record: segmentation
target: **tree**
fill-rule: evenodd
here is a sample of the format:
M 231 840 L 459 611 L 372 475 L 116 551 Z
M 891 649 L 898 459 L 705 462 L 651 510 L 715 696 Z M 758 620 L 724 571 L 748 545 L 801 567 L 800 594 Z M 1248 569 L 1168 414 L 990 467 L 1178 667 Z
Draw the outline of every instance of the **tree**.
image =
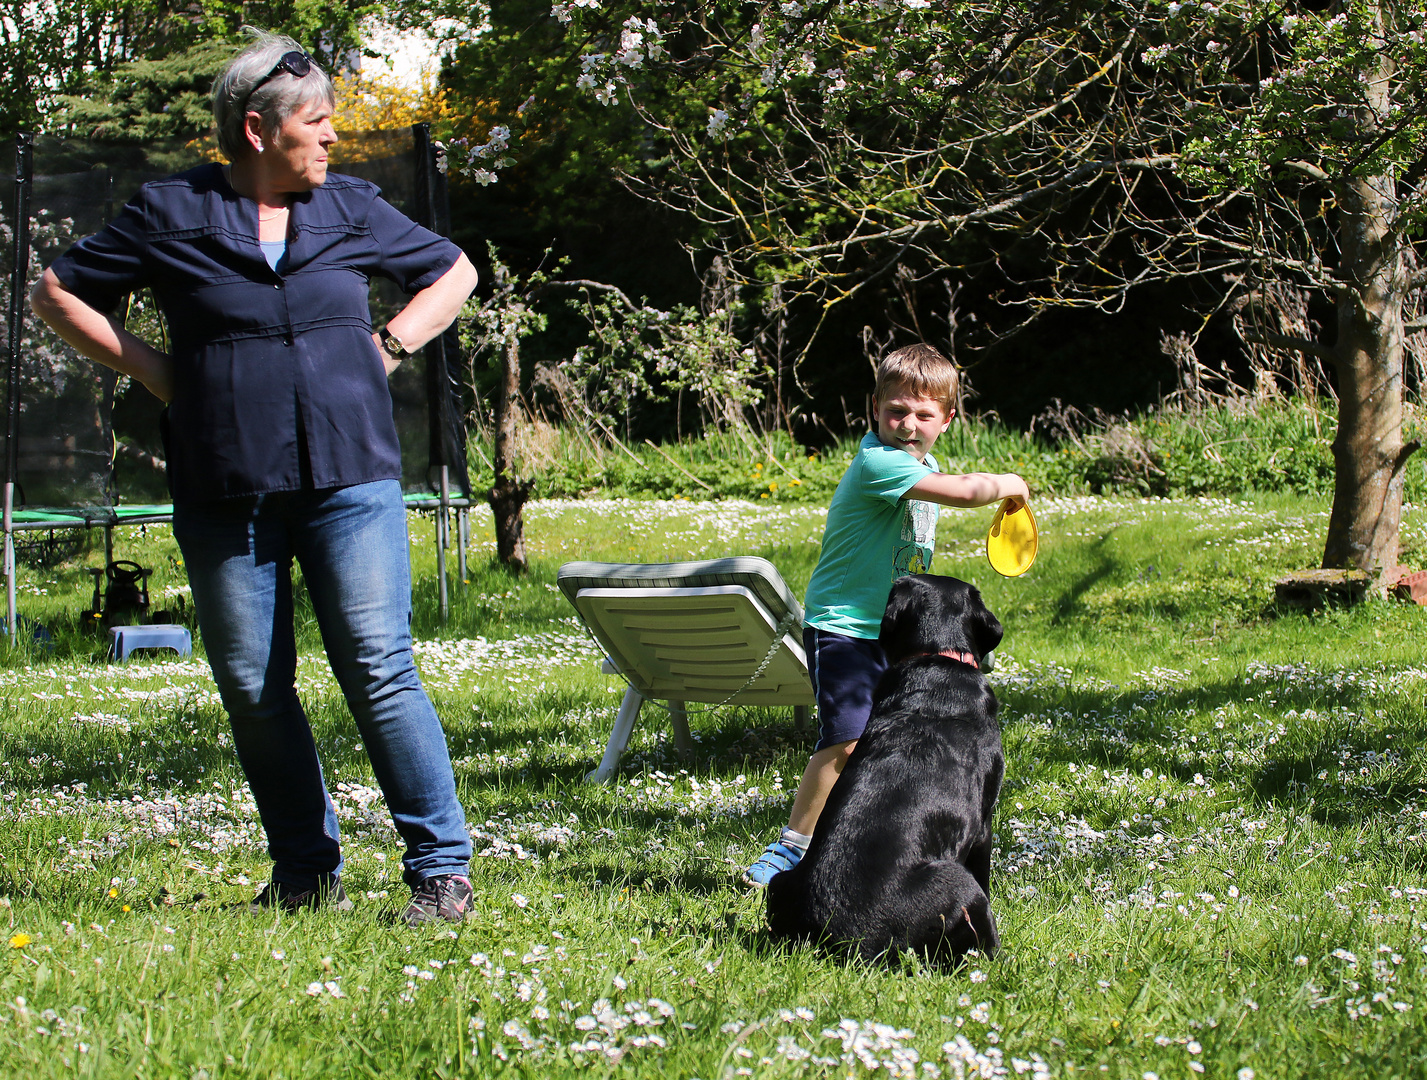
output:
M 465 344 L 473 366 L 476 358 L 485 354 L 499 364 L 499 377 L 493 393 L 494 432 L 493 463 L 494 484 L 485 495 L 492 509 L 497 542 L 497 560 L 515 573 L 524 573 L 528 568 L 524 540 L 523 508 L 533 488 L 533 478 L 519 476 L 520 466 L 516 450 L 520 404 L 519 395 L 520 351 L 522 340 L 544 328 L 546 320 L 533 303 L 534 295 L 550 279 L 547 273 L 538 267 L 525 281 L 516 275 L 498 258 L 493 246 L 488 250 L 495 288 L 485 300 L 468 302 L 462 315 Z
M 556 258 L 569 258 L 578 276 L 616 284 L 630 295 L 666 308 L 698 299 L 699 279 L 681 245 L 698 227 L 687 215 L 657 208 L 632 194 L 617 181 L 621 175 L 638 175 L 646 166 L 649 132 L 638 116 L 606 109 L 576 87 L 582 64 L 567 44 L 564 28 L 550 16 L 550 0 L 510 0 L 491 11 L 491 25 L 477 38 L 460 46 L 442 72 L 442 83 L 457 110 L 481 119 L 467 133 L 477 145 L 488 146 L 487 131 L 497 123 L 506 134 L 511 148 L 472 161 L 459 199 L 453 199 L 453 235 L 473 252 L 490 239 L 517 272 L 529 272 L 544 261 L 552 244 Z M 525 365 L 567 355 L 584 336 L 582 322 L 554 309 L 551 328 L 527 348 Z M 512 159 L 498 184 L 493 182 L 492 161 Z M 453 146 L 453 162 L 462 163 L 462 147 Z
M 99 0 L 0 0 L 0 71 L 8 89 L 0 98 L 0 137 L 9 138 L 21 130 L 52 132 L 65 125 L 57 118 L 66 97 L 87 96 L 112 103 L 115 112 L 102 118 L 106 122 L 128 117 L 132 129 L 136 102 L 130 83 L 159 83 L 176 76 L 174 70 L 135 68 L 136 63 L 162 61 L 192 52 L 199 72 L 212 59 L 203 55 L 203 44 L 219 40 L 235 41 L 240 27 L 250 21 L 288 34 L 302 42 L 329 69 L 360 50 L 360 18 L 369 8 L 357 0 L 277 0 L 259 5 L 237 0 L 207 0 L 201 5 L 178 4 L 170 0 L 132 0 L 117 5 Z
M 188 141 L 208 134 L 213 126 L 211 86 L 235 53 L 235 43 L 225 37 L 207 40 L 159 59 L 138 59 L 118 65 L 104 82 L 102 93 L 57 95 L 54 117 L 56 125 L 95 139 L 130 141 Z
M 639 397 L 656 400 L 687 391 L 716 428 L 760 395 L 751 382 L 756 371 L 752 350 L 743 347 L 729 331 L 730 311 L 717 310 L 704 314 L 682 307 L 667 311 L 634 302 L 617 286 L 587 279 L 556 278 L 542 265 L 521 278 L 502 261 L 494 244 L 487 244 L 492 281 L 488 297 L 468 302 L 462 313 L 462 335 L 472 367 L 471 384 L 476 384 L 475 362 L 482 356 L 500 371 L 491 393 L 494 424 L 493 487 L 485 494 L 493 512 L 498 560 L 518 574 L 526 570 L 523 512 L 535 480 L 522 476 L 517 451 L 521 406 L 520 381 L 522 343 L 546 330 L 552 300 L 579 312 L 587 325 L 590 339 L 567 360 L 537 368 L 536 381 L 549 387 L 566 421 L 583 426 L 592 442 L 602 437 L 638 461 L 612 429 L 628 419 L 629 401 Z M 565 260 L 553 260 L 555 271 L 566 269 Z
M 1318 357 L 1334 369 L 1340 401 L 1335 494 L 1322 563 L 1390 576 L 1397 566 L 1402 470 L 1416 444 L 1402 438 L 1403 340 L 1423 277 L 1416 260 L 1427 196 L 1427 50 L 1421 6 L 1395 0 L 1336 0 L 1306 9 L 1267 0 L 1186 3 L 1155 0 L 865 0 L 745 4 L 573 1 L 556 3 L 552 15 L 566 27 L 565 49 L 582 64 L 578 83 L 595 101 L 639 115 L 668 168 L 632 178 L 653 200 L 681 207 L 708 225 L 728 264 L 747 288 L 774 283 L 813 314 L 802 352 L 837 310 L 896 274 L 908 283 L 909 310 L 966 277 L 995 278 L 1003 315 L 985 330 L 991 339 L 1058 305 L 1120 310 L 1133 290 L 1152 282 L 1200 283 L 1213 308 L 1287 284 L 1328 294 L 1338 309 L 1335 334 L 1302 340 L 1253 323 L 1254 305 L 1245 306 L 1252 343 Z M 690 99 L 704 103 L 702 123 L 687 122 Z
M 334 121 L 341 132 L 390 131 L 405 129 L 416 123 L 430 123 L 435 137 L 448 137 L 460 119 L 454 109 L 447 91 L 424 78 L 420 86 L 406 85 L 389 76 L 345 73 L 334 78 L 336 97 Z

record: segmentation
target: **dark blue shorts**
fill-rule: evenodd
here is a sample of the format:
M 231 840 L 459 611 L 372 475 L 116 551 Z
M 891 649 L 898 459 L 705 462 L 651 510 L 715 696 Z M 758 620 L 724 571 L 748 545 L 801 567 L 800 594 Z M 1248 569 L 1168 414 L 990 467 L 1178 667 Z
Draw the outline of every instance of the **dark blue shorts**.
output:
M 811 678 L 818 704 L 819 740 L 814 751 L 861 738 L 870 716 L 873 692 L 888 665 L 883 651 L 876 640 L 855 638 L 807 626 L 804 631 L 804 644 Z

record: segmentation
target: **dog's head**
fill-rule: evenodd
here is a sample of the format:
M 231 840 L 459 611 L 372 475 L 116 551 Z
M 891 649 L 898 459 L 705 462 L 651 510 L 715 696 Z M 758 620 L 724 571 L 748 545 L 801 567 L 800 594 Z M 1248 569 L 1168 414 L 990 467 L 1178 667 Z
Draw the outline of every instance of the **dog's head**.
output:
M 898 579 L 893 585 L 881 625 L 879 640 L 890 664 L 914 655 L 949 651 L 970 652 L 979 662 L 1002 641 L 1003 627 L 984 604 L 978 590 L 970 584 L 955 578 L 935 575 L 909 575 Z

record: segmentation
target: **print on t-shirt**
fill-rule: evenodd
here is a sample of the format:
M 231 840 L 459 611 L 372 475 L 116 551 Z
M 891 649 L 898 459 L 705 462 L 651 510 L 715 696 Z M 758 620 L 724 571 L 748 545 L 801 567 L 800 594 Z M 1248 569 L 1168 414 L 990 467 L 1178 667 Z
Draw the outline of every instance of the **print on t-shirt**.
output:
M 927 573 L 930 569 L 930 559 L 937 517 L 936 505 L 904 498 L 901 533 L 894 553 L 893 568 L 893 580 L 911 574 Z

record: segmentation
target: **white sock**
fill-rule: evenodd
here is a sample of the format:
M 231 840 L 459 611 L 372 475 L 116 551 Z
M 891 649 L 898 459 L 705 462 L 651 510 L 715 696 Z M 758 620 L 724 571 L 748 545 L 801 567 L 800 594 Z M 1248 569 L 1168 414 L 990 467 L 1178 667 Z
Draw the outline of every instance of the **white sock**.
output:
M 801 854 L 805 854 L 812 837 L 794 831 L 790 828 L 784 827 L 781 834 L 780 839 L 786 845 L 797 849 Z

